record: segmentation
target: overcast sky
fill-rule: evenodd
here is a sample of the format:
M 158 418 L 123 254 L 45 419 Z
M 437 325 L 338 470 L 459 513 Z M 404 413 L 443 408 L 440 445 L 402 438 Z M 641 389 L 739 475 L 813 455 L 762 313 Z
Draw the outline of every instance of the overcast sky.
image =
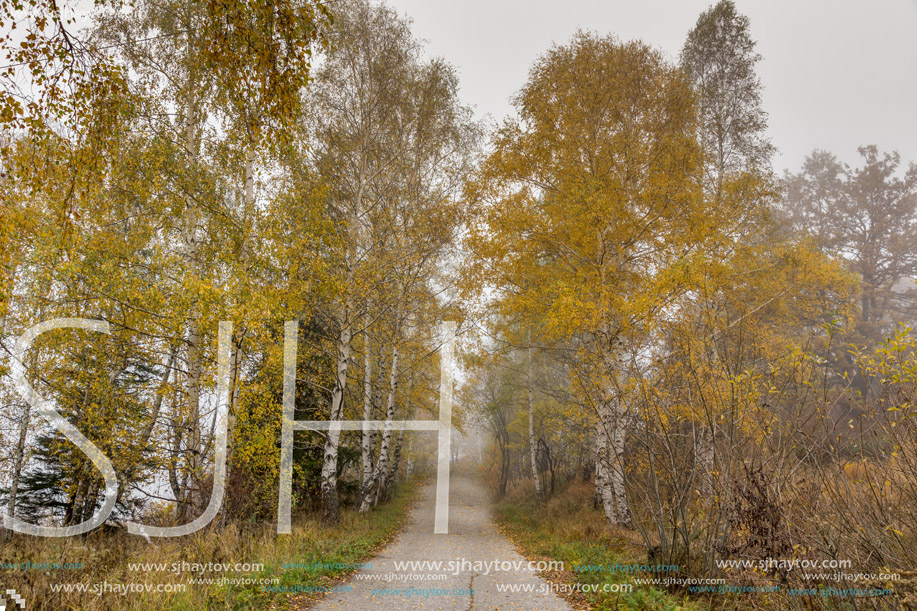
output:
M 751 31 L 763 60 L 757 69 L 764 86 L 764 109 L 769 113 L 770 135 L 779 152 L 776 167 L 796 169 L 814 148 L 828 149 L 846 162 L 856 162 L 858 145 L 875 144 L 882 150 L 898 150 L 906 162 L 917 161 L 917 0 L 736 0 L 737 8 L 751 19 Z M 676 59 L 686 35 L 711 0 L 397 0 L 387 2 L 414 20 L 414 35 L 427 41 L 429 53 L 445 58 L 460 70 L 463 98 L 479 112 L 500 120 L 512 111 L 508 98 L 523 85 L 532 62 L 554 42 L 565 43 L 579 27 L 616 35 L 625 40 L 640 38 Z

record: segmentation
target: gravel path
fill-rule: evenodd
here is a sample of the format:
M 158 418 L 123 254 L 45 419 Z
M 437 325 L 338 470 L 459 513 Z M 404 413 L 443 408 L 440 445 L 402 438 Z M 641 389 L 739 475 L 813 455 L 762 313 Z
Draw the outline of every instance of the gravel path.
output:
M 409 524 L 396 540 L 371 562 L 372 568 L 358 572 L 342 585 L 352 587 L 350 591 L 329 594 L 312 608 L 321 611 L 338 611 L 378 609 L 393 611 L 420 609 L 427 611 L 444 610 L 519 611 L 569 611 L 570 607 L 558 596 L 549 590 L 549 584 L 527 567 L 525 559 L 517 553 L 508 539 L 498 532 L 489 510 L 488 496 L 482 484 L 471 476 L 454 472 L 451 478 L 449 535 L 433 535 L 433 524 L 435 483 L 424 487 L 421 501 L 412 511 Z M 443 561 L 439 566 L 395 566 L 403 561 Z M 518 586 L 519 591 L 500 591 L 501 586 Z M 504 566 L 494 568 L 494 561 Z

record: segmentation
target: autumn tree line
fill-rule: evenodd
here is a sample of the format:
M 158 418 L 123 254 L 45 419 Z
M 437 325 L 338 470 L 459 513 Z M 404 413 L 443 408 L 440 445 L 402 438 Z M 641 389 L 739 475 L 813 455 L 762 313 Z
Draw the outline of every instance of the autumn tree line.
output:
M 2 199 L 3 345 L 8 354 L 17 336 L 36 323 L 65 316 L 108 321 L 111 335 L 66 329 L 43 333 L 25 358 L 30 383 L 111 460 L 120 484 L 113 524 L 126 520 L 163 525 L 184 524 L 201 514 L 213 488 L 218 323 L 232 320 L 226 490 L 219 522 L 274 522 L 277 509 L 285 321 L 299 321 L 295 419 L 304 420 L 435 418 L 441 321 L 452 306 L 444 270 L 466 210 L 460 195 L 481 130 L 458 99 L 455 69 L 439 59 L 426 59 L 404 19 L 387 7 L 361 0 L 329 7 L 310 0 L 280 2 L 99 2 L 88 28 L 77 32 L 53 3 L 2 4 L 4 19 L 28 23 L 21 47 L 6 40 L 8 55 L 22 65 L 5 75 Z M 82 523 L 100 507 L 103 479 L 86 457 L 15 392 L 7 376 L 3 377 L 3 511 L 33 523 L 69 525 Z M 327 522 L 337 522 L 343 504 L 367 512 L 386 499 L 397 475 L 412 471 L 425 441 L 390 432 L 297 432 L 294 446 L 293 511 L 320 511 Z
M 915 397 L 914 282 L 917 275 L 917 164 L 904 165 L 898 154 L 863 145 L 855 168 L 818 149 L 798 171 L 779 173 L 774 165 L 750 22 L 725 0 L 703 12 L 674 60 L 641 42 L 583 31 L 538 58 L 514 101 L 516 114 L 496 128 L 480 167 L 468 180 L 467 265 L 462 276 L 469 312 L 487 322 L 470 363 L 466 396 L 493 437 L 491 474 L 498 497 L 523 486 L 542 504 L 567 490 L 563 483 L 580 480 L 594 484 L 594 502 L 611 528 L 636 534 L 651 561 L 677 565 L 692 575 L 723 576 L 722 559 L 810 558 L 844 560 L 864 570 L 893 572 L 914 568 L 917 456 L 913 402 Z M 773 567 L 766 571 L 732 571 L 729 583 L 792 583 L 801 575 Z M 910 600 L 912 585 L 906 579 L 893 585 L 900 602 Z M 829 599 L 815 596 L 806 602 L 817 607 Z
M 796 173 L 775 169 L 749 21 L 724 0 L 702 13 L 675 59 L 641 42 L 583 31 L 539 56 L 514 99 L 515 114 L 489 129 L 460 101 L 455 68 L 424 53 L 405 18 L 376 1 L 259 0 L 159 2 L 100 0 L 81 31 L 51 0 L 0 3 L 4 37 L 0 246 L 3 348 L 37 322 L 65 316 L 105 320 L 111 336 L 63 329 L 40 336 L 25 362 L 32 384 L 111 459 L 120 482 L 117 520 L 180 525 L 200 514 L 212 488 L 217 322 L 232 320 L 228 477 L 221 521 L 274 521 L 279 460 L 284 321 L 299 320 L 296 419 L 322 420 L 435 418 L 440 320 L 460 320 L 466 373 L 456 424 L 489 428 L 497 495 L 524 485 L 543 503 L 574 479 L 589 481 L 608 525 L 638 532 L 652 558 L 705 574 L 717 573 L 717 559 L 808 555 L 849 559 L 862 568 L 913 566 L 917 453 L 913 416 L 912 280 L 917 274 L 917 167 L 867 145 L 856 168 L 817 150 Z M 94 514 L 102 499 L 102 479 L 86 458 L 24 402 L 3 376 L 3 499 L 8 514 L 35 522 L 76 525 Z M 369 512 L 422 455 L 423 434 L 327 431 L 295 435 L 293 507 L 337 521 L 343 503 Z

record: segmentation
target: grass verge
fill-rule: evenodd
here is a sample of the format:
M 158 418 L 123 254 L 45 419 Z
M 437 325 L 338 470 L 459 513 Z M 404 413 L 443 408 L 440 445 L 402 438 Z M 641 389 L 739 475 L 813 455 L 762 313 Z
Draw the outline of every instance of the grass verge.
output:
M 631 533 L 606 528 L 601 511 L 593 509 L 591 487 L 575 481 L 567 486 L 542 506 L 538 505 L 533 495 L 518 488 L 510 492 L 504 500 L 495 504 L 495 516 L 500 528 L 529 559 L 563 561 L 565 570 L 543 574 L 552 583 L 599 585 L 596 591 L 564 595 L 574 608 L 605 611 L 618 610 L 697 611 L 708 608 L 705 604 L 675 595 L 650 585 L 634 585 L 631 592 L 603 592 L 603 584 L 633 584 L 632 578 L 624 571 L 594 570 L 598 567 L 647 564 L 643 547 L 636 544 Z M 644 574 L 639 577 L 666 576 Z
M 17 590 L 25 598 L 28 608 L 37 611 L 81 610 L 86 611 L 178 611 L 267 609 L 281 611 L 306 608 L 322 595 L 317 589 L 332 586 L 354 570 L 346 567 L 366 561 L 394 537 L 407 520 L 408 512 L 424 482 L 421 478 L 413 478 L 397 486 L 391 499 L 369 514 L 361 514 L 349 508 L 343 510 L 341 522 L 332 528 L 322 525 L 317 515 L 295 518 L 291 535 L 277 535 L 273 524 L 243 529 L 230 525 L 222 529 L 214 527 L 183 538 L 146 540 L 124 533 L 93 533 L 86 537 L 47 539 L 18 535 L 0 549 L 0 586 Z M 207 564 L 263 564 L 262 570 L 243 572 L 196 569 Z M 8 567 L 25 564 L 82 564 L 81 569 L 27 570 Z M 121 592 L 128 584 L 162 590 L 166 586 L 175 591 Z M 54 591 L 68 584 L 70 591 Z M 318 570 L 308 567 L 317 563 L 323 566 Z

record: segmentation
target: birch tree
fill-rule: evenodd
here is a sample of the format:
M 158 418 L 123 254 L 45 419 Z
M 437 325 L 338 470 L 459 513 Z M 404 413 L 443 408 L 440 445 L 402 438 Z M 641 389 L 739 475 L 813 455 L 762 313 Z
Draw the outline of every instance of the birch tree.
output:
M 647 46 L 579 32 L 569 44 L 554 47 L 535 63 L 528 81 L 514 100 L 520 119 L 505 122 L 493 142 L 494 151 L 485 164 L 479 178 L 469 189 L 469 197 L 476 203 L 480 221 L 472 227 L 469 246 L 478 262 L 470 274 L 473 287 L 493 283 L 499 290 L 499 308 L 508 313 L 523 311 L 545 320 L 545 336 L 578 338 L 580 374 L 589 380 L 582 385 L 596 411 L 596 451 L 599 468 L 598 487 L 609 524 L 630 524 L 631 518 L 625 484 L 625 439 L 634 416 L 626 403 L 626 355 L 671 300 L 690 286 L 693 265 L 702 257 L 706 242 L 717 233 L 716 216 L 702 194 L 702 152 L 696 138 L 696 119 L 691 88 L 680 72 Z
M 208 486 L 204 465 L 210 446 L 203 400 L 213 385 L 209 374 L 216 321 L 251 306 L 238 268 L 252 268 L 252 258 L 233 246 L 251 237 L 254 188 L 253 151 L 263 138 L 289 122 L 299 113 L 299 89 L 308 79 L 311 53 L 327 14 L 312 2 L 215 4 L 209 3 L 100 3 L 101 14 L 82 39 L 87 45 L 113 48 L 104 63 L 117 67 L 119 95 L 104 93 L 112 81 L 96 83 L 95 95 L 84 92 L 87 73 L 56 72 L 61 91 L 71 87 L 72 101 L 52 90 L 33 107 L 13 109 L 14 118 L 29 115 L 58 119 L 17 133 L 16 146 L 5 147 L 4 166 L 16 184 L 17 207 L 35 206 L 36 239 L 20 254 L 22 286 L 11 329 L 29 325 L 37 311 L 29 309 L 30 299 L 47 299 L 42 315 L 83 316 L 111 321 L 116 338 L 104 352 L 71 350 L 69 340 L 55 346 L 70 353 L 57 366 L 86 369 L 86 375 L 57 378 L 48 390 L 101 447 L 111 449 L 126 499 L 156 469 L 167 469 L 181 519 L 201 506 Z M 59 472 L 62 491 L 69 496 L 64 521 L 79 522 L 96 507 L 99 480 L 74 449 L 52 436 L 44 446 Z M 38 57 L 71 35 L 56 13 L 56 40 L 37 39 L 30 57 Z M 74 47 L 52 58 L 54 62 L 80 61 Z M 241 350 L 235 350 L 233 380 L 241 380 Z M 244 100 L 236 92 L 240 72 L 245 75 Z M 243 124 L 248 131 L 241 147 L 233 144 Z M 56 10 L 54 3 L 27 3 L 33 8 Z M 227 169 L 239 157 L 247 160 L 241 167 Z M 42 70 L 58 70 L 59 64 L 39 64 Z M 113 410 L 120 401 L 127 409 L 119 416 Z M 238 382 L 233 389 L 233 404 L 239 401 Z M 33 162 L 46 156 L 44 170 Z M 223 121 L 219 135 L 213 122 Z
M 457 203 L 453 195 L 468 151 L 470 114 L 457 101 L 457 79 L 452 68 L 440 60 L 422 62 L 420 44 L 412 38 L 408 22 L 388 8 L 359 0 L 341 6 L 336 15 L 336 30 L 329 51 L 306 98 L 306 106 L 313 110 L 307 130 L 314 142 L 313 155 L 315 167 L 329 187 L 329 214 L 341 230 L 342 250 L 339 254 L 338 294 L 333 307 L 337 379 L 330 400 L 329 419 L 333 422 L 343 419 L 352 344 L 357 333 L 370 334 L 371 328 L 359 329 L 359 320 L 383 313 L 391 319 L 391 345 L 385 348 L 391 355 L 385 407 L 386 419 L 392 419 L 397 396 L 400 325 L 404 310 L 399 303 L 413 288 L 399 277 L 404 274 L 427 278 L 437 252 L 447 243 L 456 224 Z M 338 520 L 337 467 L 341 433 L 332 426 L 326 437 L 322 471 L 323 516 L 330 522 Z M 382 434 L 382 453 L 369 474 L 372 435 L 363 438 L 367 486 L 374 489 L 390 465 L 391 433 Z M 366 489 L 363 500 L 371 503 L 375 495 Z M 410 266 L 419 266 L 420 275 Z
M 754 70 L 761 57 L 755 50 L 755 41 L 750 37 L 750 19 L 738 13 L 732 0 L 721 1 L 700 15 L 695 26 L 689 33 L 681 54 L 681 65 L 692 83 L 697 99 L 699 133 L 705 157 L 705 187 L 709 198 L 722 198 L 726 182 L 737 175 L 749 171 L 770 172 L 769 164 L 774 150 L 766 135 L 767 116 L 762 107 L 762 85 Z
M 537 446 L 535 434 L 534 419 L 534 349 L 531 343 L 531 333 L 528 334 L 529 344 L 527 351 L 527 373 L 526 378 L 527 390 L 528 424 L 528 432 L 529 450 L 531 469 L 535 489 L 536 497 L 539 503 L 544 503 L 544 495 L 542 489 L 542 485 L 537 462 Z
M 716 5 L 703 12 L 688 35 L 680 56 L 680 63 L 694 88 L 698 117 L 698 133 L 704 156 L 704 179 L 705 195 L 719 206 L 729 202 L 733 224 L 722 232 L 730 238 L 712 247 L 711 258 L 728 259 L 738 243 L 757 240 L 768 230 L 763 221 L 769 208 L 774 203 L 771 161 L 774 149 L 766 135 L 767 114 L 762 107 L 762 85 L 756 73 L 756 65 L 761 60 L 750 32 L 750 20 L 738 12 L 732 0 L 721 0 Z M 706 473 L 701 484 L 705 494 L 710 494 L 714 488 L 716 418 L 702 417 L 696 422 L 697 458 Z M 710 344 L 709 361 L 714 359 L 715 344 Z

